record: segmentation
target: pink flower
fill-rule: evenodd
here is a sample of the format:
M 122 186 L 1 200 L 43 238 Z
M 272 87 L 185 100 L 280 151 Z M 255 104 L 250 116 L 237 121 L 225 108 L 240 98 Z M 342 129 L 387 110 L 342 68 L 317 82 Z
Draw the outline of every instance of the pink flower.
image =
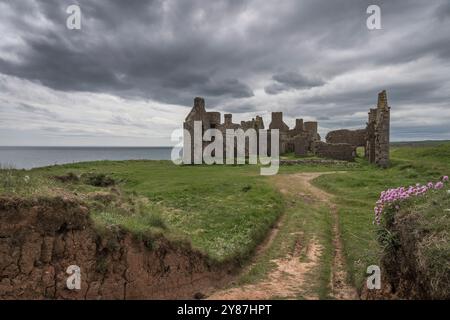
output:
M 443 176 L 440 181 L 435 184 L 432 182 L 428 182 L 425 186 L 418 183 L 414 186 L 410 186 L 407 188 L 403 187 L 393 188 L 382 191 L 374 209 L 375 218 L 373 222 L 379 225 L 386 205 L 391 203 L 395 204 L 395 209 L 399 211 L 400 207 L 397 203 L 403 200 L 409 199 L 414 196 L 420 196 L 428 192 L 429 190 L 436 189 L 436 190 L 444 188 L 444 182 L 450 181 L 448 176 Z M 450 193 L 450 189 L 448 192 Z
M 442 189 L 444 185 L 442 182 L 437 182 L 435 185 L 435 189 Z

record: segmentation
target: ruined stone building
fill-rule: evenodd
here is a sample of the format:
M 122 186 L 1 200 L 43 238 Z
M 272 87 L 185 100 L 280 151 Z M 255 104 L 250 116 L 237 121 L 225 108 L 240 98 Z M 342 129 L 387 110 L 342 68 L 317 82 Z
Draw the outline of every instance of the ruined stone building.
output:
M 340 160 L 353 161 L 356 156 L 356 148 L 365 147 L 365 156 L 370 162 L 385 168 L 389 165 L 390 108 L 387 103 L 386 90 L 378 94 L 378 103 L 376 108 L 370 109 L 368 121 L 365 128 L 356 130 L 341 129 L 329 132 L 326 137 L 326 142 L 321 141 L 321 137 L 318 133 L 318 122 L 305 122 L 301 119 L 296 119 L 295 127 L 291 129 L 283 120 L 283 112 L 272 112 L 271 122 L 268 128 L 269 137 L 271 130 L 278 129 L 280 138 L 279 148 L 280 154 L 292 152 L 299 156 L 315 155 L 321 157 Z M 185 137 L 185 148 L 190 147 L 191 153 L 191 163 L 202 163 L 202 158 L 194 159 L 194 146 L 198 141 L 194 135 L 194 121 L 201 121 L 201 137 L 207 129 L 218 129 L 225 135 L 226 129 L 241 129 L 245 130 L 252 128 L 257 130 L 265 128 L 262 117 L 258 116 L 249 121 L 241 121 L 241 123 L 233 123 L 231 114 L 225 114 L 223 124 L 220 112 L 207 112 L 205 108 L 205 102 L 203 98 L 197 97 L 194 101 L 194 106 L 184 121 L 184 127 L 190 134 L 190 141 Z M 211 142 L 201 140 L 201 151 Z M 223 155 L 225 156 L 225 141 Z M 248 148 L 245 152 L 248 156 Z M 186 145 L 186 141 L 191 142 Z M 268 143 L 270 153 L 270 143 Z
M 327 143 L 332 144 L 348 144 L 357 147 L 365 147 L 365 152 L 364 153 L 369 162 L 385 168 L 389 165 L 390 128 L 390 108 L 387 102 L 387 95 L 385 90 L 378 94 L 378 100 L 376 108 L 371 108 L 368 115 L 368 121 L 365 129 L 353 130 L 347 130 L 345 129 L 332 131 L 327 134 L 326 139 Z
M 366 138 L 367 142 L 366 147 L 366 156 L 372 164 L 374 163 L 382 167 L 387 167 L 389 164 L 390 130 L 390 108 L 387 102 L 387 96 L 386 91 L 382 91 L 378 96 L 377 108 L 370 109 L 369 118 L 367 125 L 367 129 Z

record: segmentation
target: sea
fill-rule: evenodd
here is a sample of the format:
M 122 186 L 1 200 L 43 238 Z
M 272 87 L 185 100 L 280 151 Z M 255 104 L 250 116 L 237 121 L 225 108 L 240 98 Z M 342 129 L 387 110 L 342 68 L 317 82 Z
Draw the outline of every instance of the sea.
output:
M 91 161 L 106 160 L 171 160 L 172 147 L 12 147 L 0 146 L 0 166 L 4 168 L 29 169 L 53 165 Z

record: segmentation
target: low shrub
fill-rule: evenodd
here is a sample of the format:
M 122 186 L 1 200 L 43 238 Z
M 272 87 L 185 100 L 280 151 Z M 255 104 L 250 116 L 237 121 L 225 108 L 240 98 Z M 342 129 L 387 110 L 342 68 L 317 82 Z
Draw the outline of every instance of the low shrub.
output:
M 107 187 L 112 186 L 116 184 L 116 181 L 112 178 L 103 173 L 97 173 L 95 174 L 88 174 L 85 178 L 86 184 L 97 187 Z

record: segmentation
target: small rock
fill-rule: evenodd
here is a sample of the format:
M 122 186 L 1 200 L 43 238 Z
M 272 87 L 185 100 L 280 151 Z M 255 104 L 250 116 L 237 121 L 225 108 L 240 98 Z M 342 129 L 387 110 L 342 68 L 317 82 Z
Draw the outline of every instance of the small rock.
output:
M 206 298 L 206 297 L 203 293 L 199 292 L 198 292 L 194 294 L 194 299 L 200 300 Z

